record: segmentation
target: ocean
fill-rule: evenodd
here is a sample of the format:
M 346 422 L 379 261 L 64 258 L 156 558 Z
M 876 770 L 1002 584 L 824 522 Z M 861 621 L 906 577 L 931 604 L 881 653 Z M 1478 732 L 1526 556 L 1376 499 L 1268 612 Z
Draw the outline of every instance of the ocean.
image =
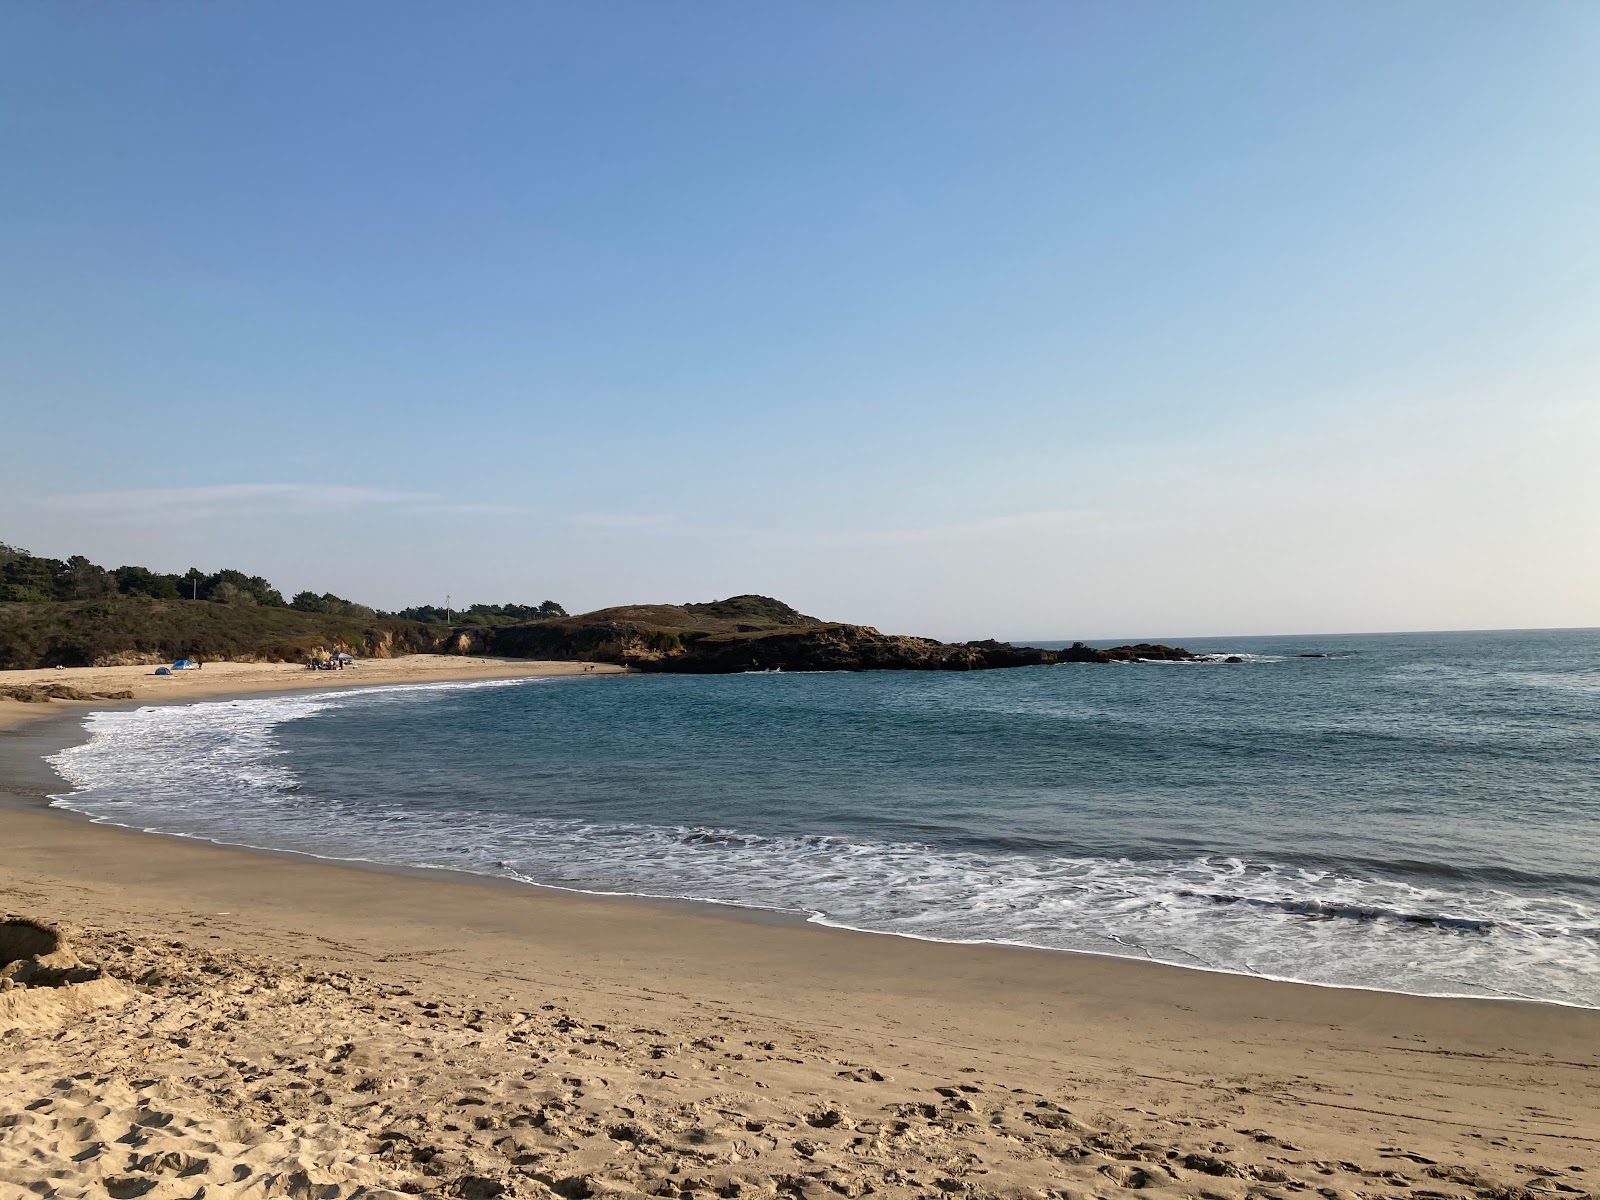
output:
M 1513 997 L 1600 1008 L 1600 630 L 1225 639 L 1184 643 L 1219 660 L 1189 664 L 1068 665 L 982 672 L 590 677 L 363 688 L 93 713 L 88 740 L 51 760 L 76 789 L 54 802 L 108 822 L 225 843 L 408 866 L 439 867 L 591 892 L 707 900 L 791 912 L 828 925 L 909 937 L 1107 954 L 1310 983 L 1454 996 Z

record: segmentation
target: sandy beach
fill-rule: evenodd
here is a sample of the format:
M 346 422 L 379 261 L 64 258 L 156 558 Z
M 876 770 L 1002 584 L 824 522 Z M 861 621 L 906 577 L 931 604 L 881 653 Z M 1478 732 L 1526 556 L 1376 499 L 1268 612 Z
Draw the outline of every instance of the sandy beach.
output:
M 138 833 L 43 809 L 41 796 L 59 787 L 39 756 L 81 735 L 72 716 L 88 703 L 5 704 L 0 709 L 1 910 L 59 924 L 75 958 L 100 970 L 92 993 L 37 986 L 0 992 L 0 1195 L 105 1197 L 606 1196 L 1117 1196 L 1132 1188 L 1176 1196 L 1576 1197 L 1600 1191 L 1600 1012 L 1551 1005 L 1428 998 L 1290 984 L 1094 956 L 924 942 L 828 929 L 768 913 L 580 895 L 440 873 L 389 871 Z M 57 681 L 164 702 L 262 690 L 571 672 L 576 666 L 417 657 L 327 675 L 289 666 L 217 663 L 167 681 L 138 668 L 3 673 L 3 684 Z
M 64 709 L 97 707 L 105 703 L 64 699 L 26 702 L 6 697 L 5 691 L 62 685 L 86 693 L 129 692 L 131 702 L 164 703 L 283 690 L 319 690 L 328 688 L 529 677 L 621 673 L 621 668 L 606 664 L 594 664 L 418 654 L 384 659 L 364 659 L 342 671 L 311 671 L 301 664 L 277 662 L 212 662 L 200 668 L 157 677 L 150 666 L 141 665 L 0 671 L 0 729 L 19 722 L 59 715 Z

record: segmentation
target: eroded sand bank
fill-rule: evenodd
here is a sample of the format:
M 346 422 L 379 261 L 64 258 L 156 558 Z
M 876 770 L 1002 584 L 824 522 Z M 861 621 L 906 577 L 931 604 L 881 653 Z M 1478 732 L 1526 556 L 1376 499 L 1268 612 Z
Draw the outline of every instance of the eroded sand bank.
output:
M 0 1034 L 0 1194 L 215 1196 L 772 1195 L 1124 1195 L 1129 1188 L 1186 1196 L 1569 1196 L 1596 1191 L 1600 1155 L 1600 1013 L 1545 1005 L 1430 999 L 1292 985 L 1096 957 L 926 943 L 828 929 L 726 909 L 590 897 L 437 874 L 399 874 L 140 834 L 30 808 L 23 799 L 0 811 L 0 908 L 65 923 L 78 956 L 128 985 L 131 1000 L 85 1010 L 56 1027 Z M 13 791 L 40 791 L 39 727 L 0 735 Z

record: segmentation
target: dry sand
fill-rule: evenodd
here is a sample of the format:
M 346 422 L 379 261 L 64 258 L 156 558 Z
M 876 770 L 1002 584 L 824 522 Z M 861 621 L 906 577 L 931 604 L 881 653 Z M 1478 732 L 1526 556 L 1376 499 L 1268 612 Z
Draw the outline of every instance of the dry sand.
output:
M 1192 1197 L 1389 1196 L 1559 1200 L 1594 1192 L 1600 1175 L 1600 1012 L 1507 1002 L 1431 999 L 1284 984 L 1098 957 L 928 943 L 839 931 L 729 909 L 591 897 L 434 873 L 386 872 L 117 830 L 26 804 L 47 783 L 36 754 L 63 730 L 39 725 L 0 734 L 0 785 L 24 796 L 0 811 L 0 909 L 65 922 L 78 957 L 102 968 L 104 996 L 46 1006 L 0 1035 L 0 1196 L 458 1196 L 861 1196 L 1125 1196 L 1128 1189 Z

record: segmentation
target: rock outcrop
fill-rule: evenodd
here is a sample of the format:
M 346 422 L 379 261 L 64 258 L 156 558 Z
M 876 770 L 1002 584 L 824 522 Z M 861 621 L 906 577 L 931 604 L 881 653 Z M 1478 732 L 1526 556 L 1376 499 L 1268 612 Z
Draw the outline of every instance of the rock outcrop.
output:
M 0 699 L 7 699 L 25 703 L 47 703 L 53 700 L 91 701 L 96 700 L 133 700 L 134 693 L 130 689 L 90 691 L 70 685 L 58 683 L 43 684 L 34 684 L 0 687 Z
M 1196 658 L 1182 648 L 1145 644 L 1100 650 L 1079 643 L 1060 651 L 989 640 L 948 643 L 921 637 L 886 635 L 871 627 L 840 624 L 829 624 L 754 634 L 719 634 L 692 641 L 680 654 L 659 656 L 632 664 L 645 671 L 669 673 L 729 673 L 772 670 L 795 671 L 929 670 L 964 671 L 1082 662 L 1187 661 Z
M 887 634 L 868 626 L 819 621 L 769 597 L 746 595 L 703 604 L 625 606 L 517 625 L 457 629 L 445 643 L 450 652 L 527 658 L 610 662 L 656 673 L 715 674 L 754 671 L 975 670 L 1074 663 L 1194 660 L 1189 651 L 1164 645 L 1142 644 L 1099 649 L 1076 643 L 1065 651 L 1023 646 L 992 640 L 947 643 L 928 638 Z
M 718 634 L 695 640 L 679 654 L 658 656 L 635 664 L 645 671 L 708 674 L 754 671 L 974 670 L 1055 663 L 1056 652 L 987 640 L 955 644 L 917 637 L 886 635 L 871 627 L 837 624 L 830 624 L 755 634 Z
M 768 596 L 744 595 L 717 601 L 679 605 L 629 605 L 519 625 L 457 629 L 458 652 L 541 659 L 603 661 L 639 667 L 683 654 L 702 640 L 718 636 L 753 637 L 776 631 L 824 628 L 828 625 Z
M 1143 643 L 1100 649 L 1088 646 L 1081 642 L 1075 642 L 1069 647 L 1057 652 L 1059 662 L 1076 662 L 1099 663 L 1149 661 L 1196 661 L 1197 656 L 1184 649 L 1160 644 Z

